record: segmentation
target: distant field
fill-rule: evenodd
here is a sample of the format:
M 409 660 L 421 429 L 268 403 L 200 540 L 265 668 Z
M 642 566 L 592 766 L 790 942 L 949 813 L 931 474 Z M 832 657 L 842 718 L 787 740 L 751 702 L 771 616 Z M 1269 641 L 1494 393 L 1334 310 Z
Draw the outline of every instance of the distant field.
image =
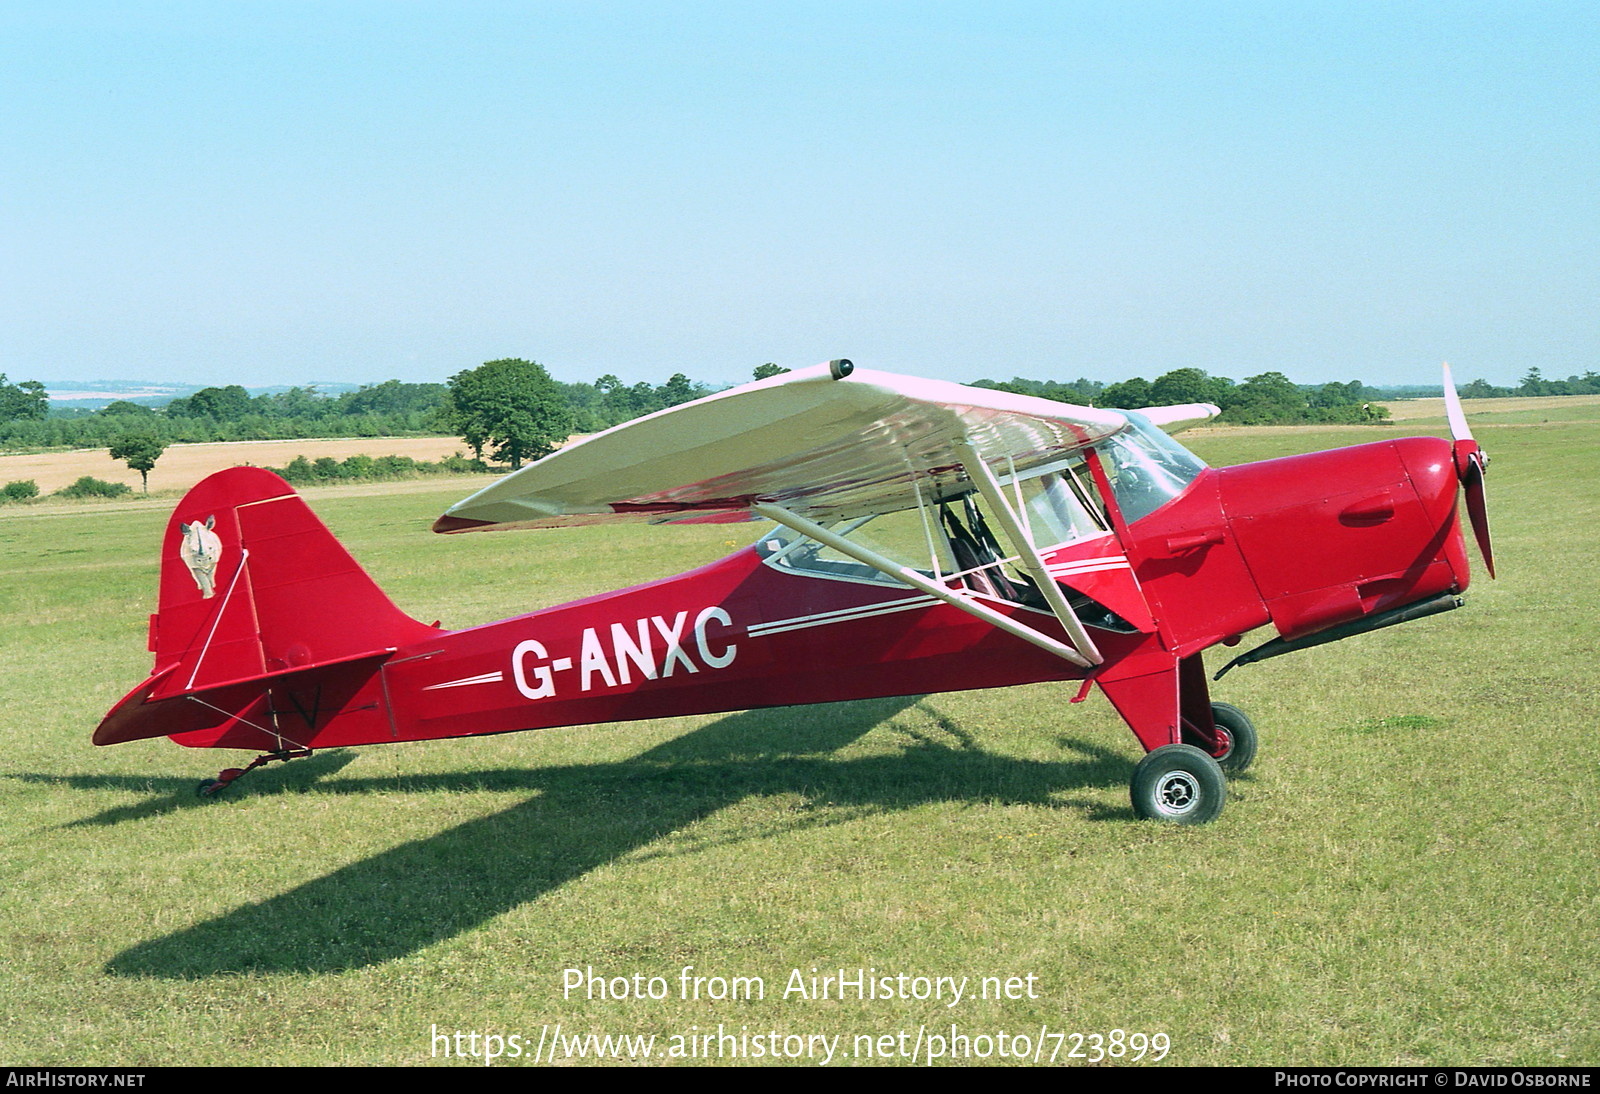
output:
M 657 1062 L 686 1034 L 839 1038 L 848 1063 L 899 1062 L 921 1035 L 965 1036 L 968 1056 L 1041 1042 L 1043 1059 L 1162 1033 L 1172 1065 L 1589 1066 L 1600 1064 L 1600 874 L 1600 694 L 1591 683 L 1600 646 L 1600 503 L 1586 470 L 1600 457 L 1600 424 L 1562 422 L 1495 429 L 1490 492 L 1501 580 L 1475 579 L 1463 610 L 1236 670 L 1214 692 L 1255 716 L 1263 747 L 1216 825 L 1186 830 L 1134 820 L 1126 785 L 1140 750 L 1100 695 L 1069 706 L 1073 689 L 1052 685 L 714 715 L 341 751 L 266 768 L 217 801 L 196 799 L 194 784 L 247 756 L 185 749 L 161 738 L 97 750 L 88 739 L 101 714 L 150 670 L 145 642 L 168 503 L 0 508 L 0 1062 L 14 1066 L 449 1065 L 435 1033 L 515 1034 L 528 1054 L 544 1033 L 655 1036 Z M 426 494 L 383 486 L 315 490 L 309 503 L 405 611 L 461 627 L 683 570 L 754 538 L 752 526 L 619 526 L 509 535 L 430 536 L 426 529 L 455 483 L 426 481 Z M 1027 992 L 959 1002 L 785 996 L 791 977 L 872 975 L 1028 979 Z M 1320 430 L 1210 430 L 1194 448 L 1217 465 L 1405 434 L 1398 426 Z M 661 976 L 669 998 L 620 1000 L 561 990 L 572 968 L 605 977 Z M 763 999 L 679 999 L 681 969 L 700 976 L 763 978 Z
M 1570 396 L 1496 398 L 1463 400 L 1463 409 L 1469 419 L 1482 417 L 1492 421 L 1515 421 L 1522 424 L 1541 420 L 1541 416 L 1554 420 L 1600 420 L 1600 395 L 1576 395 Z M 1442 397 L 1421 399 L 1384 401 L 1395 421 L 1437 418 L 1441 420 L 1446 416 Z
M 171 445 L 163 454 L 149 477 L 151 493 L 181 493 L 215 471 L 242 464 L 282 467 L 301 454 L 310 459 L 326 456 L 342 460 L 354 455 L 401 455 L 432 462 L 467 449 L 462 439 L 451 437 L 404 437 L 400 438 L 349 438 L 238 442 Z M 0 456 L 0 485 L 15 480 L 35 479 L 42 494 L 48 494 L 86 475 L 140 489 L 142 477 L 122 463 L 111 459 L 107 449 L 86 449 L 73 451 Z

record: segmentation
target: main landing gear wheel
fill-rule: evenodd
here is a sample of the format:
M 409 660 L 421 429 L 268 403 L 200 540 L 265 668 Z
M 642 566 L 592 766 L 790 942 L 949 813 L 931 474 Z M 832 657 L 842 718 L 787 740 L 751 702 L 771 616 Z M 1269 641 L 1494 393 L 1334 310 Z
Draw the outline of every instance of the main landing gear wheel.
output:
M 1236 775 L 1247 769 L 1255 757 L 1258 741 L 1256 730 L 1248 716 L 1238 707 L 1223 702 L 1213 702 L 1210 707 L 1217 730 L 1227 733 L 1227 746 L 1221 754 L 1213 757 L 1227 775 Z
M 1140 817 L 1180 824 L 1203 824 L 1216 819 L 1222 811 L 1226 798 L 1226 780 L 1217 761 L 1192 745 L 1172 744 L 1152 750 L 1138 764 L 1131 783 L 1131 797 L 1134 810 Z

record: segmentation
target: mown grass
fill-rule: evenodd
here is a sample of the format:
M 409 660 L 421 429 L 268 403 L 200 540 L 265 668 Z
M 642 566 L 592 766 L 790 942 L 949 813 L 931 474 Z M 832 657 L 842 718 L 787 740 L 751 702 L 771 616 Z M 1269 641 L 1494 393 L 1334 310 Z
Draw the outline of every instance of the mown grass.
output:
M 94 750 L 87 739 L 100 714 L 148 670 L 143 623 L 152 603 L 163 508 L 0 512 L 0 1001 L 0 1062 L 11 1064 L 432 1063 L 430 1028 L 531 1034 L 560 1020 L 567 1032 L 676 1034 L 716 1028 L 844 1035 L 959 1026 L 967 1033 L 1134 1030 L 1171 1036 L 1170 1062 L 1188 1064 L 1593 1064 L 1600 1055 L 1596 1000 L 1597 716 L 1596 467 L 1600 425 L 1562 424 L 1494 429 L 1490 488 L 1502 580 L 1474 584 L 1466 610 L 1235 671 L 1217 693 L 1255 716 L 1264 748 L 1215 826 L 1184 830 L 1134 820 L 1125 788 L 1139 749 L 1101 698 L 1071 708 L 1056 686 L 723 715 L 331 753 L 259 771 L 223 800 L 199 801 L 192 787 L 236 755 L 187 751 L 162 740 Z M 310 502 L 407 611 L 457 627 L 694 566 L 748 537 L 740 526 L 433 538 L 425 526 L 456 493 L 310 498 Z M 790 969 L 1038 978 L 1038 999 L 937 1002 L 784 1000 Z M 1400 433 L 1358 427 L 1350 435 L 1216 432 L 1194 446 L 1217 465 Z M 665 1002 L 563 999 L 561 970 L 589 966 L 606 975 L 662 975 L 675 989 Z M 718 1003 L 674 998 L 683 965 L 706 975 L 765 977 L 766 1000 Z

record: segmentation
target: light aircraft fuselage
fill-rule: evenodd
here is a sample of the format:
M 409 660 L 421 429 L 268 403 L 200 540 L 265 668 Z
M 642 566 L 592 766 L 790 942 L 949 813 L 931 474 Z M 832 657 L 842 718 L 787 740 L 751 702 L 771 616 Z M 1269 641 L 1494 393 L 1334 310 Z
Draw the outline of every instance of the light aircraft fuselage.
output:
M 723 489 L 627 494 L 605 507 L 567 499 L 555 512 L 552 488 L 508 510 L 503 487 L 481 504 L 469 498 L 439 522 L 447 532 L 516 522 L 581 523 L 656 513 L 691 520 L 770 515 L 779 525 L 753 545 L 685 574 L 461 630 L 411 620 L 385 597 L 287 484 L 262 469 L 232 468 L 203 481 L 177 505 L 164 539 L 160 610 L 150 620 L 155 672 L 109 713 L 94 736 L 98 745 L 164 735 L 188 746 L 259 750 L 278 759 L 326 747 L 380 744 L 754 708 L 1062 681 L 1072 699 L 1099 685 L 1149 754 L 1173 761 L 1135 772 L 1134 805 L 1140 813 L 1182 821 L 1211 819 L 1225 792 L 1207 764 L 1240 767 L 1255 753 L 1254 728 L 1234 708 L 1212 703 L 1202 653 L 1270 624 L 1278 637 L 1239 661 L 1255 660 L 1453 607 L 1471 579 L 1455 504 L 1460 483 L 1482 483 L 1476 445 L 1423 436 L 1211 470 L 1138 414 L 1108 423 L 1084 413 L 1095 428 L 1037 448 L 1024 462 L 983 453 L 969 411 L 952 432 L 955 459 L 908 418 L 895 418 L 911 470 L 851 478 L 828 471 L 849 453 L 797 457 L 844 499 L 827 511 L 816 490 L 753 489 L 779 475 L 769 468 L 715 479 Z M 867 544 L 875 521 L 894 516 L 892 553 Z M 216 541 L 200 573 L 194 560 L 197 528 Z M 604 445 L 591 456 L 612 479 L 637 474 L 608 464 Z M 997 413 L 1044 416 L 1031 404 L 1000 401 Z

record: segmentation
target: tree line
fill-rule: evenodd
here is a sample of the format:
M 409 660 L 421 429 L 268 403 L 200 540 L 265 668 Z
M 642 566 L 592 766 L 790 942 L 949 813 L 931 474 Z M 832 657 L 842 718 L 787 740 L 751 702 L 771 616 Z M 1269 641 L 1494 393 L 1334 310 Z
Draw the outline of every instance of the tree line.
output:
M 92 413 L 52 414 L 43 384 L 36 381 L 12 383 L 0 373 L 0 448 L 114 447 L 133 468 L 146 472 L 168 444 L 194 442 L 453 433 L 464 438 L 478 460 L 487 457 L 515 467 L 549 452 L 573 433 L 593 433 L 712 393 L 717 389 L 676 372 L 664 384 L 626 383 L 609 373 L 590 383 L 557 381 L 539 364 L 521 359 L 500 359 L 456 374 L 446 383 L 409 383 L 393 380 L 330 397 L 306 387 L 252 397 L 240 384 L 205 388 L 156 408 L 119 399 Z M 1239 382 L 1194 368 L 1178 368 L 1150 380 L 1138 377 L 1108 384 L 1092 380 L 979 379 L 973 385 L 1071 403 L 1131 409 L 1191 402 L 1210 402 L 1222 408 L 1221 421 L 1243 424 L 1311 422 L 1367 422 L 1387 419 L 1387 410 L 1374 402 L 1383 393 L 1359 381 L 1298 386 L 1280 372 L 1267 372 Z M 1463 397 L 1600 394 L 1600 373 L 1548 380 L 1532 367 L 1517 388 L 1497 387 L 1477 378 L 1460 389 Z M 752 371 L 756 380 L 788 371 L 769 362 Z
M 1224 410 L 1220 420 L 1244 424 L 1285 421 L 1370 420 L 1350 409 L 1385 398 L 1436 397 L 1442 393 L 1440 387 L 1382 390 L 1357 381 L 1316 385 L 1296 385 L 1281 373 L 1271 372 L 1248 378 L 1241 385 L 1225 377 L 1213 377 L 1198 369 L 1186 368 L 1171 371 L 1150 382 L 1140 377 L 1109 384 L 1082 378 L 1071 382 L 1030 380 L 1018 377 L 1008 381 L 978 380 L 973 385 L 1081 404 L 1129 409 L 1199 401 L 1212 403 Z M 1528 397 L 1600 394 L 1600 374 L 1592 370 L 1563 379 L 1545 379 L 1539 368 L 1531 368 L 1516 387 L 1495 386 L 1480 377 L 1459 388 L 1461 398 Z
M 165 444 L 231 441 L 457 433 L 450 384 L 410 383 L 392 380 L 331 397 L 300 386 L 283 392 L 253 396 L 240 385 L 208 387 L 157 408 L 121 399 L 93 412 L 50 413 L 44 386 L 35 380 L 13 385 L 0 373 L 0 448 L 107 447 L 132 431 L 148 435 Z M 711 393 L 714 389 L 678 373 L 659 386 L 641 382 L 629 386 L 610 373 L 591 383 L 550 381 L 570 411 L 573 432 L 593 432 Z
M 1179 368 L 1149 381 L 1140 376 L 1108 385 L 1082 378 L 1069 383 L 1015 378 L 1009 381 L 978 380 L 973 385 L 1085 405 L 1127 409 L 1201 402 L 1221 407 L 1220 421 L 1238 424 L 1277 424 L 1319 422 L 1371 422 L 1387 420 L 1387 410 L 1372 401 L 1382 394 L 1359 381 L 1312 386 L 1298 385 L 1279 372 L 1262 373 L 1239 383 L 1227 377 L 1212 376 L 1198 368 Z
M 91 413 L 68 416 L 49 414 L 41 403 L 30 406 L 30 413 L 0 420 L 0 446 L 12 448 L 59 447 L 105 447 L 131 432 L 147 434 L 166 444 L 223 441 L 398 435 L 438 432 L 438 410 L 448 399 L 444 384 L 411 384 L 393 380 L 336 396 L 323 396 L 306 387 L 253 397 L 241 386 L 208 387 L 157 408 L 121 399 Z M 5 379 L 0 374 L 0 411 L 13 402 L 7 395 Z
M 1572 375 L 1565 379 L 1545 379 L 1539 367 L 1529 369 L 1516 388 L 1496 387 L 1481 379 L 1475 380 L 1461 388 L 1459 393 L 1463 399 L 1518 396 L 1533 397 L 1600 394 L 1600 373 L 1588 369 L 1582 376 Z

